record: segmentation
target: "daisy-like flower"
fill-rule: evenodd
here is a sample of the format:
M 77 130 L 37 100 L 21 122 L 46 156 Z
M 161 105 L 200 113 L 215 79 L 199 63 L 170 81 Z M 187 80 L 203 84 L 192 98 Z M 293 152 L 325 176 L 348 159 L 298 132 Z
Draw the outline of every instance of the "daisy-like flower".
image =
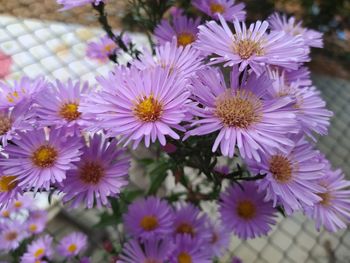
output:
M 108 1 L 106 0 L 56 0 L 59 5 L 63 5 L 63 7 L 58 11 L 63 11 L 71 9 L 77 7 L 86 5 L 93 4 L 96 6 L 100 4 L 101 2 L 105 3 Z
M 116 43 L 111 39 L 107 36 L 103 36 L 96 43 L 95 41 L 87 43 L 87 48 L 86 53 L 87 57 L 93 59 L 97 60 L 102 63 L 104 63 L 108 61 L 109 60 L 109 56 L 115 54 L 120 51 L 120 49 Z M 129 45 L 130 41 L 130 38 L 125 34 L 123 34 L 122 39 L 125 44 L 125 45 Z
M 27 77 L 23 77 L 18 81 L 14 81 L 13 85 L 2 82 L 0 82 L 0 110 L 9 108 L 14 106 L 26 100 L 31 101 L 35 96 L 39 92 L 48 85 L 46 81 L 43 77 L 39 77 L 35 79 L 31 79 Z
M 188 80 L 179 77 L 175 74 L 170 74 L 170 69 L 158 68 L 141 71 L 134 67 L 128 70 L 123 69 L 119 69 L 115 71 L 111 81 L 106 81 L 100 82 L 103 87 L 102 92 L 97 93 L 96 97 L 92 97 L 80 108 L 84 112 L 94 112 L 100 120 L 99 124 L 100 128 L 104 128 L 112 136 L 116 136 L 121 135 L 121 140 L 127 144 L 133 140 L 133 148 L 136 148 L 143 139 L 147 147 L 158 139 L 161 145 L 166 145 L 166 135 L 178 140 L 180 136 L 172 129 L 185 130 L 179 125 L 186 117 L 187 107 L 190 94 Z
M 222 222 L 225 228 L 234 232 L 240 239 L 246 239 L 259 237 L 268 233 L 271 229 L 271 225 L 275 224 L 275 210 L 272 206 L 272 202 L 264 201 L 264 193 L 258 192 L 255 183 L 251 182 L 245 182 L 241 184 L 242 188 L 237 185 L 230 186 L 226 191 L 221 194 L 220 211 Z
M 326 190 L 318 195 L 321 199 L 320 201 L 311 206 L 305 206 L 304 209 L 306 215 L 315 221 L 317 230 L 320 230 L 321 226 L 322 226 L 329 231 L 334 232 L 340 229 L 346 229 L 350 221 L 350 181 L 344 179 L 344 175 L 340 169 L 333 171 L 329 165 L 327 165 L 324 176 L 318 180 L 318 184 Z
M 231 232 L 226 229 L 221 222 L 215 222 L 217 223 L 210 222 L 209 231 L 210 229 L 211 238 L 209 242 L 209 246 L 212 251 L 212 254 L 217 257 L 221 257 L 225 251 L 228 247 L 230 243 Z
M 198 78 L 193 80 L 193 94 L 200 105 L 191 108 L 191 113 L 201 118 L 194 120 L 192 124 L 195 128 L 187 133 L 188 136 L 209 134 L 218 131 L 219 132 L 212 149 L 214 153 L 220 145 L 221 153 L 225 156 L 233 157 L 236 145 L 242 157 L 260 161 L 262 155 L 266 152 L 271 152 L 274 147 L 283 151 L 286 146 L 295 144 L 285 136 L 291 132 L 296 133 L 299 131 L 297 126 L 296 117 L 291 106 L 292 99 L 287 97 L 276 99 L 261 99 L 265 96 L 273 82 L 265 75 L 258 77 L 253 73 L 248 78 L 247 82 L 240 88 L 238 71 L 235 67 L 231 74 L 231 88 L 227 89 L 225 82 L 224 77 L 220 71 L 214 68 L 209 68 L 198 73 Z
M 240 21 L 244 21 L 246 16 L 246 11 L 244 10 L 245 6 L 245 4 L 241 3 L 237 4 L 235 0 L 192 0 L 192 3 L 195 7 L 203 12 L 209 16 L 216 19 L 218 18 L 218 14 L 222 15 L 227 21 L 233 21 L 237 20 Z
M 224 66 L 228 66 L 239 65 L 239 70 L 242 71 L 249 65 L 255 73 L 260 74 L 264 72 L 267 65 L 273 65 L 296 70 L 299 65 L 298 63 L 309 61 L 309 48 L 305 47 L 303 40 L 300 36 L 293 37 L 283 32 L 276 32 L 266 33 L 269 25 L 266 21 L 258 21 L 252 25 L 247 29 L 245 23 L 240 24 L 237 20 L 234 23 L 235 33 L 232 32 L 224 19 L 220 16 L 221 27 L 216 21 L 210 21 L 205 25 L 199 26 L 198 40 L 194 46 L 207 55 L 213 54 L 212 63 L 224 63 Z
M 85 234 L 78 232 L 74 232 L 66 236 L 61 239 L 58 245 L 57 250 L 59 254 L 65 257 L 69 257 L 69 258 L 77 256 L 86 248 L 87 244 L 87 237 Z
M 150 238 L 141 243 L 134 239 L 132 239 L 124 246 L 123 250 L 123 254 L 121 255 L 121 259 L 116 262 L 121 263 L 133 263 L 137 262 L 148 263 L 146 262 L 155 263 L 159 263 L 168 262 L 169 256 L 173 249 L 172 241 L 168 239 Z
M 294 104 L 297 120 L 301 126 L 301 130 L 309 136 L 313 138 L 312 132 L 322 135 L 326 135 L 328 132 L 328 127 L 330 124 L 330 119 L 333 115 L 332 111 L 327 110 L 325 101 L 320 97 L 320 92 L 314 87 L 300 87 L 298 82 L 294 82 L 288 83 L 283 73 L 281 75 L 275 74 L 274 79 L 275 79 L 274 83 L 271 87 L 271 92 L 272 96 L 276 98 L 288 96 L 295 100 Z
M 9 155 L 8 159 L 1 159 L 0 161 L 5 173 L 16 176 L 19 181 L 18 185 L 23 188 L 32 188 L 36 191 L 39 189 L 49 189 L 50 184 L 61 183 L 66 176 L 66 171 L 71 168 L 71 163 L 78 160 L 81 153 L 79 150 L 82 147 L 80 138 L 70 137 L 64 137 L 65 130 L 57 129 L 51 130 L 47 137 L 44 130 L 40 129 L 24 133 L 18 133 L 20 138 L 13 140 L 14 145 L 8 145 L 4 151 Z
M 32 122 L 33 115 L 31 113 L 29 109 L 31 105 L 26 101 L 22 101 L 21 103 L 10 109 L 5 109 L 0 112 L 0 141 L 4 147 L 7 145 L 8 141 L 17 136 L 17 131 L 27 131 L 33 129 Z
M 165 68 L 170 68 L 170 73 L 178 74 L 182 78 L 186 78 L 190 77 L 196 73 L 199 69 L 203 67 L 202 58 L 199 51 L 195 49 L 189 45 L 185 47 L 181 46 L 177 46 L 176 39 L 171 42 L 167 42 L 163 45 L 156 47 L 155 52 L 156 52 L 156 56 L 149 52 L 145 52 L 143 57 L 139 60 L 134 61 L 134 65 L 141 70 L 144 70 L 148 68 L 155 68 L 158 66 Z
M 81 84 L 80 82 L 74 82 L 69 79 L 67 83 L 63 83 L 57 80 L 55 85 L 51 85 L 43 92 L 36 97 L 37 108 L 36 109 L 36 113 L 39 118 L 39 122 L 42 127 L 49 126 L 54 126 L 58 128 L 65 127 L 68 134 L 69 133 L 79 133 L 80 128 L 83 123 L 82 114 L 79 110 L 79 106 L 83 98 L 83 96 L 89 93 L 88 83 Z
M 297 22 L 294 16 L 289 18 L 285 15 L 281 15 L 277 13 L 273 13 L 268 19 L 271 29 L 278 31 L 283 31 L 288 34 L 292 36 L 300 36 L 303 38 L 305 45 L 312 47 L 323 48 L 323 34 L 317 31 L 308 29 L 302 27 L 302 21 Z
M 267 175 L 257 183 L 258 189 L 265 196 L 265 200 L 273 200 L 273 207 L 281 203 L 289 215 L 294 211 L 301 209 L 303 205 L 311 206 L 321 200 L 318 194 L 322 192 L 323 188 L 316 183 L 316 180 L 323 176 L 324 164 L 318 162 L 316 158 L 318 154 L 308 142 L 303 137 L 295 139 L 296 145 L 288 149 L 288 152 L 283 153 L 276 151 L 272 154 L 268 154 L 264 155 L 260 163 L 252 161 L 247 162 L 249 168 L 252 173 L 259 173 Z
M 180 10 L 173 14 L 172 23 L 167 20 L 163 20 L 155 29 L 154 34 L 158 42 L 161 46 L 167 42 L 171 42 L 175 36 L 178 46 L 185 46 L 190 45 L 197 40 L 198 27 L 200 24 L 200 18 L 194 19 L 188 17 Z
M 172 263 L 186 263 L 190 262 L 201 263 L 208 263 L 212 262 L 211 259 L 210 255 L 209 250 L 205 249 L 200 242 L 196 242 L 192 239 L 190 235 L 177 235 L 175 238 L 175 248 L 172 254 L 170 261 Z
M 156 197 L 147 197 L 149 198 L 137 200 L 128 207 L 128 211 L 124 217 L 124 222 L 126 230 L 129 234 L 136 238 L 140 238 L 144 240 L 155 237 L 161 238 L 171 234 L 173 223 L 174 218 L 173 212 L 171 208 L 166 201 L 160 199 Z
M 34 200 L 31 196 L 27 195 L 22 195 L 24 196 L 20 196 L 16 199 L 12 201 L 9 205 L 10 210 L 15 211 L 19 211 L 23 209 L 32 209 L 34 206 L 35 205 Z
M 67 178 L 63 183 L 62 190 L 65 194 L 63 201 L 72 201 L 72 206 L 76 206 L 83 202 L 88 208 L 92 208 L 95 203 L 98 207 L 109 204 L 107 196 L 115 196 L 119 194 L 122 188 L 128 184 L 128 171 L 130 164 L 130 158 L 126 154 L 124 149 L 119 149 L 117 146 L 117 141 L 114 139 L 110 141 L 102 134 L 96 134 L 89 138 L 89 143 L 82 149 L 83 153 L 80 160 L 75 162 L 74 163 L 75 168 L 68 171 Z
M 20 244 L 20 242 L 26 238 L 27 234 L 22 227 L 21 223 L 17 221 L 7 221 L 6 223 L 2 223 L 0 226 L 0 250 L 3 250 L 7 252 L 11 250 L 15 250 Z
M 172 223 L 173 230 L 173 234 L 175 237 L 179 235 L 187 235 L 196 240 L 202 242 L 209 242 L 212 236 L 207 226 L 208 219 L 206 215 L 202 214 L 200 210 L 192 204 L 188 203 L 189 204 L 178 206 L 175 213 L 175 217 Z
M 34 234 L 38 234 L 43 232 L 46 226 L 46 225 L 48 218 L 48 213 L 44 210 L 34 210 L 29 212 L 29 216 L 26 222 L 25 223 L 26 229 L 29 233 Z
M 6 174 L 2 172 L 2 169 L 0 169 L 0 207 L 5 207 L 10 203 L 12 202 L 22 194 L 22 190 L 18 185 L 17 176 L 9 175 Z
M 53 239 L 49 235 L 45 235 L 32 242 L 27 248 L 27 252 L 22 256 L 20 262 L 23 263 L 29 263 L 46 262 L 46 260 L 48 260 L 52 259 L 53 253 L 52 247 L 52 243 Z

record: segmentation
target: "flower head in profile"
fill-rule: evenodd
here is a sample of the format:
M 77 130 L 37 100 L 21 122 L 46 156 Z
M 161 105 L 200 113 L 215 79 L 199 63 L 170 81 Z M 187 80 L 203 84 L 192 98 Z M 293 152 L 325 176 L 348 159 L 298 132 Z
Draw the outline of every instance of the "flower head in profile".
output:
M 281 15 L 277 13 L 273 13 L 268 19 L 270 26 L 273 31 L 282 31 L 292 36 L 301 36 L 303 39 L 306 46 L 321 48 L 323 47 L 323 34 L 317 31 L 309 29 L 302 27 L 302 21 L 297 22 L 294 16 L 289 18 L 285 15 Z
M 95 205 L 99 207 L 103 205 L 109 205 L 108 196 L 117 196 L 128 183 L 128 171 L 130 164 L 130 158 L 125 152 L 125 150 L 118 147 L 116 139 L 110 140 L 103 134 L 95 134 L 89 138 L 88 144 L 82 149 L 83 153 L 80 159 L 73 163 L 75 167 L 68 171 L 67 178 L 63 183 L 62 190 L 65 195 L 63 200 L 66 202 L 71 201 L 73 207 L 85 202 L 86 207 L 91 208 Z
M 79 134 L 79 132 L 83 123 L 82 114 L 79 110 L 79 106 L 83 99 L 83 96 L 89 93 L 88 83 L 81 84 L 80 82 L 75 82 L 68 80 L 66 84 L 58 80 L 57 80 L 55 84 L 51 85 L 36 97 L 37 108 L 36 106 L 36 113 L 39 119 L 39 122 L 42 127 L 48 126 L 65 127 L 68 133 L 75 133 Z
M 47 135 L 43 129 L 28 132 L 26 133 L 19 133 L 19 139 L 13 139 L 13 145 L 7 145 L 4 152 L 8 154 L 8 158 L 0 160 L 4 173 L 15 176 L 19 182 L 18 185 L 23 188 L 33 188 L 35 191 L 39 189 L 50 189 L 50 184 L 61 183 L 66 176 L 66 171 L 70 169 L 73 161 L 79 160 L 81 144 L 80 138 L 70 137 L 64 137 L 65 132 L 61 129 L 53 129 Z
M 43 210 L 33 210 L 29 211 L 29 215 L 28 218 L 25 223 L 26 229 L 30 234 L 39 234 L 43 232 L 46 226 L 48 218 L 48 214 L 47 211 Z
M 168 262 L 169 256 L 173 249 L 173 245 L 171 240 L 167 239 L 151 238 L 146 240 L 141 243 L 136 240 L 137 239 L 132 239 L 124 246 L 121 258 L 117 263 L 125 263 L 146 262 L 159 263 Z
M 77 256 L 86 248 L 87 244 L 87 237 L 85 234 L 78 232 L 74 232 L 66 236 L 61 239 L 58 245 L 57 250 L 59 254 L 65 257 L 71 258 Z
M 48 85 L 47 81 L 42 77 L 38 77 L 34 79 L 31 79 L 27 77 L 22 77 L 19 81 L 15 80 L 13 84 L 3 83 L 5 82 L 0 82 L 0 110 L 7 109 L 17 105 L 25 100 L 30 102 L 40 91 Z
M 264 193 L 259 193 L 254 182 L 245 182 L 240 185 L 243 186 L 234 185 L 230 186 L 226 191 L 221 194 L 220 211 L 222 222 L 224 226 L 228 230 L 232 230 L 239 238 L 246 239 L 259 237 L 268 233 L 271 229 L 271 225 L 275 224 L 275 210 L 272 206 L 272 202 L 264 201 Z
M 155 29 L 154 34 L 158 42 L 161 46 L 167 42 L 171 42 L 175 36 L 178 46 L 185 46 L 190 45 L 197 40 L 198 27 L 200 24 L 200 18 L 194 19 L 190 18 L 183 14 L 181 10 L 179 10 L 173 14 L 172 19 L 172 23 L 167 20 L 163 20 Z
M 13 220 L 8 220 L 10 221 L 3 222 L 0 226 L 0 251 L 2 250 L 8 252 L 12 250 L 14 250 L 19 247 L 21 241 L 22 241 L 28 236 L 26 232 L 23 228 L 21 222 Z
M 247 28 L 244 22 L 241 24 L 237 21 L 234 22 L 235 33 L 232 32 L 224 19 L 220 17 L 221 27 L 216 21 L 210 21 L 205 25 L 199 26 L 198 40 L 194 46 L 207 55 L 215 55 L 211 59 L 213 63 L 224 63 L 224 66 L 230 66 L 239 65 L 239 71 L 242 71 L 249 65 L 256 74 L 263 74 L 267 65 L 273 65 L 289 69 L 297 69 L 300 63 L 309 61 L 309 49 L 305 47 L 301 37 L 293 37 L 283 32 L 276 32 L 266 33 L 269 25 L 266 21 L 258 21 Z
M 306 215 L 315 221 L 317 230 L 319 230 L 322 226 L 329 231 L 334 232 L 340 229 L 346 229 L 350 221 L 350 181 L 346 180 L 341 170 L 333 170 L 325 157 L 321 156 L 323 163 L 326 163 L 325 170 L 325 175 L 317 181 L 320 186 L 324 188 L 323 192 L 317 195 L 322 199 L 311 206 L 305 206 L 304 209 Z
M 272 200 L 274 206 L 281 204 L 284 206 L 286 212 L 290 214 L 294 211 L 301 209 L 304 204 L 310 206 L 320 201 L 319 193 L 324 189 L 316 183 L 317 179 L 323 176 L 323 172 L 324 164 L 320 163 L 316 160 L 318 153 L 304 138 L 299 136 L 295 138 L 296 143 L 294 147 L 289 147 L 287 154 L 276 151 L 272 154 L 268 154 L 264 155 L 261 162 L 248 161 L 248 166 L 252 173 L 256 173 L 267 174 L 264 178 L 257 183 L 258 190 L 265 195 L 265 200 Z
M 218 14 L 222 15 L 226 21 L 233 21 L 237 20 L 240 21 L 244 21 L 246 16 L 245 5 L 246 4 L 242 3 L 237 4 L 235 0 L 192 0 L 192 3 L 195 7 L 209 16 L 216 19 L 218 18 Z
M 45 262 L 47 262 L 43 260 L 48 260 L 52 259 L 53 254 L 52 243 L 53 240 L 51 236 L 47 235 L 45 235 L 33 241 L 30 245 L 28 245 L 26 253 L 22 256 L 20 262 L 23 263 L 28 263 Z
M 106 0 L 56 0 L 58 4 L 64 6 L 58 11 L 63 11 L 71 9 L 77 7 L 86 5 L 90 5 L 93 4 L 97 6 L 98 5 L 102 2 L 102 3 L 106 3 L 108 1 Z
M 155 237 L 162 238 L 168 236 L 171 232 L 174 218 L 172 209 L 167 202 L 156 197 L 150 197 L 143 199 L 137 200 L 130 205 L 127 212 L 124 217 L 125 226 L 127 233 L 136 238 L 140 238 L 144 240 Z
M 214 153 L 220 145 L 221 153 L 225 156 L 233 157 L 237 145 L 240 155 L 244 158 L 253 159 L 260 161 L 262 155 L 276 148 L 282 150 L 289 145 L 293 145 L 293 141 L 287 138 L 286 135 L 292 132 L 296 134 L 299 130 L 297 126 L 296 117 L 291 106 L 292 99 L 287 97 L 276 99 L 263 99 L 272 83 L 266 75 L 262 75 L 258 77 L 253 73 L 248 78 L 247 82 L 241 86 L 239 83 L 239 76 L 237 68 L 234 68 L 231 74 L 231 87 L 227 89 L 223 74 L 218 70 L 214 68 L 208 68 L 198 73 L 198 78 L 193 80 L 193 95 L 200 104 L 191 108 L 191 113 L 200 118 L 194 120 L 192 124 L 194 128 L 187 132 L 187 136 L 195 136 L 208 134 L 219 131 L 212 149 Z

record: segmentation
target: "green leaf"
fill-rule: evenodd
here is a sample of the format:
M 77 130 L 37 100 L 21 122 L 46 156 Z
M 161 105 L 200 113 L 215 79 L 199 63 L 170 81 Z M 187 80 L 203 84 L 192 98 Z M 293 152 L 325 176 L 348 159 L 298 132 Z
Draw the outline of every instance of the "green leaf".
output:
M 169 168 L 169 164 L 166 162 L 160 162 L 150 173 L 151 178 L 151 182 L 150 187 L 147 193 L 149 195 L 155 194 L 166 178 L 168 174 L 167 172 Z

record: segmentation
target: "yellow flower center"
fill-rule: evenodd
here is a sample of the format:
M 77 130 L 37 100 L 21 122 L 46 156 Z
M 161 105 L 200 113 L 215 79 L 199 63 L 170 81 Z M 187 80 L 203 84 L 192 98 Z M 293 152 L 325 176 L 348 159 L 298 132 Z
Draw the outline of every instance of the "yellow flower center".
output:
M 237 214 L 242 218 L 246 220 L 253 219 L 256 214 L 256 208 L 253 202 L 252 202 L 248 200 L 242 200 L 244 201 L 239 201 L 236 210 Z
M 146 231 L 151 231 L 157 228 L 159 225 L 157 217 L 156 217 L 152 215 L 148 216 L 144 216 L 141 221 L 140 224 L 141 227 Z
M 139 101 L 134 110 L 135 115 L 142 121 L 147 122 L 154 122 L 160 119 L 162 112 L 163 108 L 160 102 L 151 95 L 152 96 L 146 97 Z
M 260 112 L 262 105 L 260 101 L 252 92 L 244 90 L 238 90 L 234 95 L 227 91 L 216 99 L 216 106 L 215 113 L 218 118 L 220 118 L 223 124 L 230 127 L 243 128 L 247 128 L 254 123 L 260 120 L 261 116 Z
M 45 251 L 45 249 L 44 248 L 40 248 L 34 253 L 34 257 L 37 258 L 38 258 L 44 255 Z
M 184 222 L 185 223 L 181 223 L 176 229 L 176 233 L 181 234 L 188 234 L 192 236 L 193 238 L 195 234 L 195 231 L 192 226 L 192 225 L 189 224 Z
M 222 5 L 218 3 L 211 3 L 210 6 L 210 10 L 212 14 L 219 13 L 221 14 L 225 12 L 225 7 Z
M 79 173 L 80 177 L 79 175 L 80 180 L 87 184 L 91 184 L 94 185 L 98 184 L 105 174 L 105 170 L 104 169 L 99 163 L 95 162 L 86 162 L 80 169 Z
M 77 249 L 77 245 L 73 243 L 74 244 L 70 244 L 67 249 L 69 251 L 67 252 L 74 253 Z
M 115 43 L 111 43 L 109 44 L 108 44 L 104 46 L 104 50 L 108 53 L 110 53 L 116 48 L 116 44 Z
M 23 204 L 22 202 L 17 200 L 17 201 L 14 202 L 15 209 L 16 208 L 21 208 Z
M 4 210 L 3 212 L 2 210 L 2 216 L 7 218 L 8 217 L 10 216 L 10 212 L 8 210 Z
M 7 233 L 6 232 L 5 238 L 7 241 L 11 241 L 15 240 L 18 236 L 18 233 L 16 231 L 12 231 Z
M 194 42 L 196 39 L 195 35 L 191 33 L 183 32 L 184 33 L 180 33 L 177 37 L 177 42 L 178 46 L 185 46 L 190 44 Z
M 291 162 L 289 161 L 287 157 L 280 155 L 275 155 L 271 157 L 270 162 L 270 171 L 272 174 L 274 179 L 280 183 L 286 183 L 290 181 L 292 177 L 292 172 L 293 170 Z
M 319 202 L 319 203 L 324 206 L 330 206 L 331 204 L 332 198 L 332 194 L 331 196 L 330 192 L 326 192 L 324 193 L 318 193 L 317 195 L 323 199 Z
M 81 116 L 81 112 L 78 111 L 79 104 L 75 103 L 64 103 L 60 109 L 59 113 L 61 117 L 67 120 L 68 122 L 73 121 L 77 119 Z
M 6 116 L 2 115 L 1 117 L 0 115 L 0 136 L 1 136 L 5 134 L 11 129 L 12 125 L 12 120 Z
M 192 258 L 188 253 L 184 252 L 181 252 L 178 256 L 178 263 L 192 263 L 193 261 L 192 262 Z
M 45 168 L 52 167 L 54 164 L 57 158 L 57 151 L 53 147 L 46 145 L 42 145 L 44 146 L 41 146 L 33 153 L 32 158 L 32 162 L 37 166 L 41 168 Z
M 233 48 L 234 52 L 238 54 L 241 58 L 242 59 L 247 59 L 254 55 L 258 56 L 262 56 L 264 53 L 264 51 L 262 47 L 260 42 L 258 42 L 248 39 L 242 39 L 238 40 L 235 40 L 233 44 Z
M 30 224 L 29 226 L 29 230 L 30 232 L 34 232 L 37 231 L 38 228 L 36 224 Z
M 0 193 L 7 192 L 13 190 L 17 185 L 16 176 L 5 176 L 5 175 L 0 177 Z

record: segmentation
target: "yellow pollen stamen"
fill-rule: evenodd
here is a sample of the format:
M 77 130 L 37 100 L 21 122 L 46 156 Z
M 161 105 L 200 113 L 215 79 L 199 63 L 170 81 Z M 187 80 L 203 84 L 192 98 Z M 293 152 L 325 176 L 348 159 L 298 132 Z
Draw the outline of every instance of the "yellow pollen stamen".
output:
M 289 182 L 292 177 L 293 168 L 291 163 L 288 159 L 287 157 L 280 155 L 275 155 L 271 157 L 269 166 L 270 168 L 270 172 L 271 172 L 274 179 L 280 183 L 285 183 Z
M 12 103 L 17 99 L 19 98 L 19 95 L 17 91 L 15 91 L 11 93 L 8 93 L 6 97 L 7 97 L 8 102 Z
M 183 32 L 184 33 L 180 33 L 177 37 L 177 42 L 178 46 L 186 46 L 194 42 L 196 39 L 195 35 L 191 33 Z
M 319 203 L 324 206 L 329 206 L 331 205 L 332 197 L 330 193 L 328 192 L 324 192 L 326 193 L 320 193 L 316 194 L 321 198 L 323 199 L 319 202 Z
M 219 13 L 221 14 L 225 12 L 225 7 L 222 5 L 218 3 L 211 3 L 210 6 L 210 10 L 212 14 Z
M 2 216 L 7 218 L 8 217 L 10 216 L 10 212 L 8 210 L 4 210 L 3 212 L 2 210 Z
M 16 208 L 21 208 L 23 204 L 21 201 L 16 201 L 15 200 L 14 205 Z
M 56 150 L 52 147 L 47 145 L 42 145 L 44 146 L 41 146 L 35 151 L 34 152 L 31 159 L 32 159 L 32 162 L 37 166 L 41 168 L 45 168 L 52 167 L 54 164 L 56 160 L 58 155 Z
M 16 176 L 5 176 L 5 175 L 0 177 L 0 193 L 5 192 L 7 192 L 13 190 L 17 185 Z
M 67 249 L 69 251 L 67 252 L 74 253 L 77 249 L 77 245 L 73 243 L 74 244 L 70 244 Z
M 163 108 L 160 102 L 151 95 L 152 96 L 146 97 L 145 97 L 139 101 L 134 110 L 135 115 L 142 121 L 147 122 L 154 122 L 160 119 L 162 112 Z
M 38 258 L 44 255 L 45 251 L 45 249 L 44 248 L 40 248 L 34 253 L 34 257 L 37 258 Z
M 1 117 L 0 115 L 0 136 L 1 136 L 5 134 L 11 129 L 12 125 L 12 120 L 6 116 L 2 115 Z
M 61 106 L 59 113 L 60 116 L 68 121 L 68 122 L 73 121 L 77 119 L 81 116 L 81 112 L 78 111 L 79 104 L 75 103 L 66 103 Z
M 99 163 L 95 162 L 87 162 L 80 168 L 79 173 L 79 177 L 81 181 L 87 184 L 91 184 L 94 185 L 98 184 L 105 174 L 105 171 L 103 167 Z
M 188 253 L 184 252 L 181 252 L 178 256 L 178 263 L 192 263 L 193 261 L 192 262 L 192 258 Z
M 30 232 L 34 232 L 37 231 L 38 228 L 36 224 L 30 224 L 29 226 L 29 230 Z
M 254 218 L 256 214 L 256 208 L 254 204 L 251 201 L 247 200 L 242 200 L 244 201 L 239 201 L 236 210 L 237 214 L 242 218 L 246 220 L 248 220 Z
M 264 53 L 264 51 L 262 47 L 260 42 L 256 42 L 250 39 L 241 39 L 239 40 L 235 40 L 233 44 L 233 51 L 238 54 L 241 58 L 246 60 L 247 59 L 254 55 L 258 56 L 262 56 Z
M 176 233 L 181 234 L 188 234 L 192 236 L 193 238 L 195 234 L 195 232 L 193 228 L 190 224 L 183 222 L 185 223 L 181 223 L 176 229 Z
M 144 216 L 141 221 L 140 224 L 141 227 L 146 231 L 151 231 L 157 228 L 159 225 L 157 217 L 156 217 L 152 215 L 148 216 Z
M 223 124 L 230 127 L 243 128 L 247 128 L 254 123 L 260 120 L 261 116 L 260 111 L 262 104 L 258 98 L 254 94 L 249 91 L 242 90 L 238 90 L 233 94 L 228 92 L 228 91 L 218 97 L 216 101 L 216 107 L 215 112 L 216 116 L 220 118 Z
M 5 238 L 7 241 L 11 241 L 15 240 L 18 236 L 18 233 L 16 231 L 12 231 L 5 234 Z

